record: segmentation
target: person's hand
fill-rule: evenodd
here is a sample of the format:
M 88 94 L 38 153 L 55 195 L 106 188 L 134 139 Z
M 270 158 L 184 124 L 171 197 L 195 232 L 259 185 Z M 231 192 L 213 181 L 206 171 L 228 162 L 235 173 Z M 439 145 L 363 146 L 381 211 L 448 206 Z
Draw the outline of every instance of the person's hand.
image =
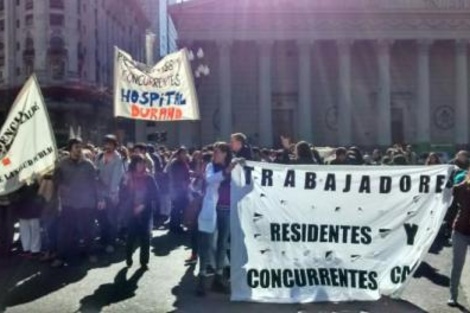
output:
M 106 204 L 104 200 L 100 200 L 97 205 L 98 210 L 104 210 L 106 208 Z
M 287 149 L 291 149 L 290 148 L 291 143 L 290 138 L 282 136 L 281 137 L 281 143 L 284 149 L 289 150 Z

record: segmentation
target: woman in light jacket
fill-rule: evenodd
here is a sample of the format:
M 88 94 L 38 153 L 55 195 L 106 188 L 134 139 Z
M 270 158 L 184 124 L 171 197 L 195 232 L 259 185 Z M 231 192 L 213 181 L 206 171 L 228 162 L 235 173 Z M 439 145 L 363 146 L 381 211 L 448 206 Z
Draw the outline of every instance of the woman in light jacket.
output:
M 207 165 L 205 173 L 206 190 L 204 196 L 202 208 L 198 218 L 198 227 L 199 233 L 198 237 L 199 255 L 199 281 L 197 292 L 198 296 L 204 296 L 206 292 L 207 268 L 214 252 L 212 249 L 216 231 L 217 236 L 215 256 L 216 264 L 216 276 L 214 282 L 214 289 L 225 293 L 229 292 L 227 280 L 223 276 L 223 272 L 224 268 L 227 264 L 227 254 L 230 231 L 230 178 L 231 172 L 236 164 L 231 159 L 232 157 L 230 147 L 227 143 L 221 142 L 215 144 L 213 158 L 212 162 Z

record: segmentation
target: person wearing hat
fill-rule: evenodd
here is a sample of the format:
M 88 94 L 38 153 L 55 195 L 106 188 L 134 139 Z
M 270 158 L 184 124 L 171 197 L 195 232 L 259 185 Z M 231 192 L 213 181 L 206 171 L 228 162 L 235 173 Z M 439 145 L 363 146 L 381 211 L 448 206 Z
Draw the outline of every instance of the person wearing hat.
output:
M 119 200 L 119 187 L 124 174 L 124 165 L 120 155 L 117 151 L 118 142 L 116 137 L 113 135 L 107 135 L 104 139 L 104 152 L 98 155 L 96 162 L 96 166 L 99 174 L 100 190 L 101 196 L 104 200 L 98 208 L 98 219 L 101 231 L 101 239 L 102 243 L 105 247 L 107 253 L 113 253 L 119 220 L 118 204 Z

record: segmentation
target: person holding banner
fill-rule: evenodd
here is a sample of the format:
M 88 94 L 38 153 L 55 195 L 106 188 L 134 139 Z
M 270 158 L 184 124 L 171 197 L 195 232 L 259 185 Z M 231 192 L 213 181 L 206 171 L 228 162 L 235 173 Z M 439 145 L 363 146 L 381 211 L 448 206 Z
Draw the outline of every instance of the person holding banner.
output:
M 453 258 L 451 275 L 450 288 L 451 297 L 447 305 L 454 307 L 458 306 L 458 290 L 464 264 L 466 259 L 467 251 L 470 247 L 470 176 L 468 173 L 465 181 L 459 185 L 454 187 L 454 198 L 459 207 L 459 209 L 453 225 L 452 243 L 453 249 Z
M 207 268 L 214 254 L 215 255 L 216 265 L 216 274 L 213 287 L 214 290 L 226 293 L 229 293 L 229 286 L 226 278 L 222 276 L 227 265 L 227 252 L 229 248 L 230 224 L 230 191 L 231 173 L 238 161 L 232 161 L 232 156 L 230 147 L 226 142 L 215 143 L 215 147 L 212 162 L 207 165 L 205 173 L 206 190 L 201 211 L 198 218 L 199 242 L 198 240 L 199 264 L 199 280 L 197 290 L 197 296 L 205 296 L 206 292 L 207 276 Z M 217 232 L 215 254 L 213 250 L 213 243 Z

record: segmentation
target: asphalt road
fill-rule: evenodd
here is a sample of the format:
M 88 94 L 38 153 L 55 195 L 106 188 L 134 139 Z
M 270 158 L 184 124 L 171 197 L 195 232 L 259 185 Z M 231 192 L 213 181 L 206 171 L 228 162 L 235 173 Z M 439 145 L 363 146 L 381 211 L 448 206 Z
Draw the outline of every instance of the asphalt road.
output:
M 385 298 L 377 302 L 327 303 L 303 305 L 277 305 L 230 302 L 227 295 L 210 294 L 205 298 L 199 298 L 194 295 L 195 283 L 195 268 L 184 266 L 184 260 L 189 254 L 186 245 L 187 240 L 182 236 L 169 235 L 164 231 L 156 231 L 154 235 L 150 270 L 145 272 L 135 266 L 126 270 L 121 248 L 114 256 L 101 255 L 99 263 L 92 267 L 84 261 L 61 269 L 54 269 L 34 261 L 23 260 L 18 257 L 0 261 L 0 312 L 104 312 L 209 312 L 278 313 L 291 312 L 295 313 L 312 312 L 433 312 L 437 313 L 458 312 L 469 312 L 470 306 L 465 296 L 470 297 L 470 265 L 466 268 L 464 277 L 466 288 L 462 288 L 460 301 L 464 307 L 452 309 L 446 306 L 451 262 L 451 249 L 443 246 L 439 240 L 435 243 L 421 266 L 399 300 Z M 138 260 L 135 254 L 135 265 Z

